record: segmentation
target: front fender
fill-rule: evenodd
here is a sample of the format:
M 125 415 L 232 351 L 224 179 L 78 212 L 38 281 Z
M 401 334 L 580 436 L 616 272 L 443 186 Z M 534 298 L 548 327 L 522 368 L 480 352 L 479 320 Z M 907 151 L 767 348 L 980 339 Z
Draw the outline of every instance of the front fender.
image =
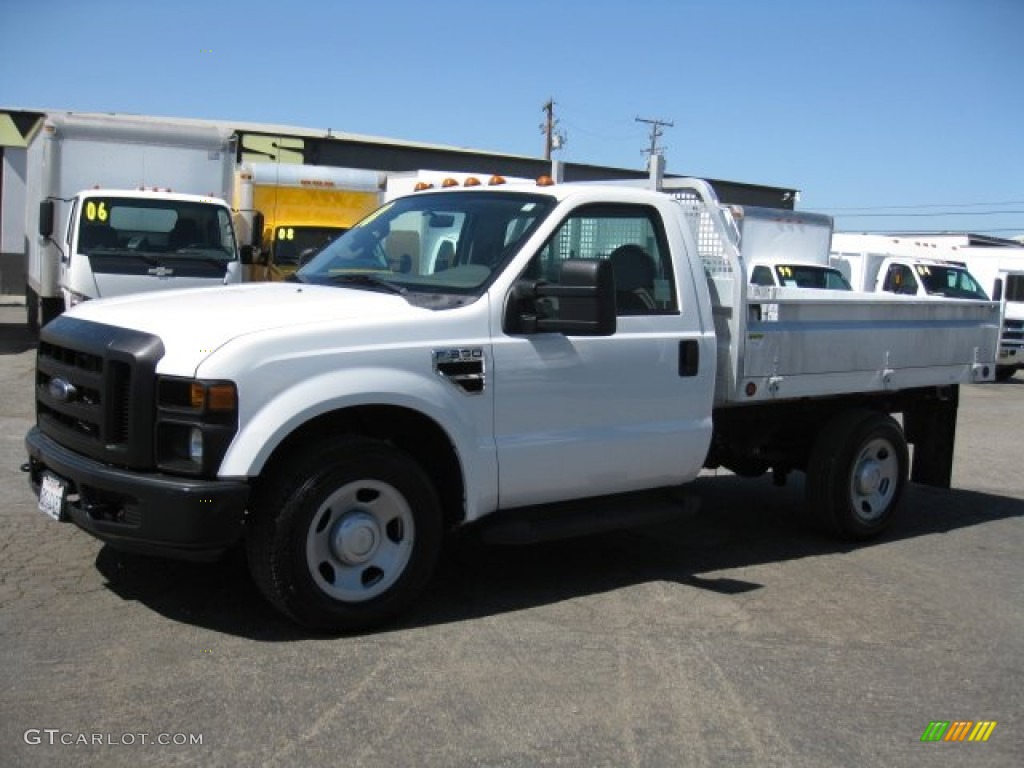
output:
M 452 442 L 461 466 L 466 492 L 466 520 L 472 520 L 497 506 L 497 456 L 492 434 L 492 400 L 490 394 L 466 395 L 441 377 L 381 367 L 360 367 L 329 371 L 302 380 L 266 398 L 260 386 L 248 387 L 239 382 L 240 427 L 217 473 L 221 477 L 257 477 L 272 453 L 291 433 L 320 416 L 354 407 L 373 405 L 395 406 L 418 412 L 438 424 Z

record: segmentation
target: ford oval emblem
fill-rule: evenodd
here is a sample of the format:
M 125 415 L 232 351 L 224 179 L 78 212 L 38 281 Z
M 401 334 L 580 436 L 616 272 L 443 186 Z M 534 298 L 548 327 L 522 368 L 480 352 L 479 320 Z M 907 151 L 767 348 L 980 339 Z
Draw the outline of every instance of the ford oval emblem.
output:
M 54 399 L 65 403 L 70 402 L 75 399 L 77 392 L 76 388 L 69 382 L 63 378 L 55 377 L 49 381 L 48 389 L 50 394 Z

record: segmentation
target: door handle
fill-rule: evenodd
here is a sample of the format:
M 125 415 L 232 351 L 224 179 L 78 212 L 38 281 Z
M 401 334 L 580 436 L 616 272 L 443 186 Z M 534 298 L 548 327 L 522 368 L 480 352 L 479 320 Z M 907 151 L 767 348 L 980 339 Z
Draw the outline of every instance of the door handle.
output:
M 679 346 L 679 366 L 678 371 L 680 377 L 693 377 L 698 374 L 699 366 L 699 345 L 696 339 L 681 340 Z

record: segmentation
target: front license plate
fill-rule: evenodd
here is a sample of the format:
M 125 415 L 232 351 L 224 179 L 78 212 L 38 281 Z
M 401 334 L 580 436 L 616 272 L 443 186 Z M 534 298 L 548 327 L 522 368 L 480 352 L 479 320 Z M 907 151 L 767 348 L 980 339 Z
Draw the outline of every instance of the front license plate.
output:
M 48 473 L 44 473 L 39 496 L 38 509 L 46 515 L 56 521 L 62 521 L 64 517 L 64 504 L 67 493 L 66 483 L 55 475 Z

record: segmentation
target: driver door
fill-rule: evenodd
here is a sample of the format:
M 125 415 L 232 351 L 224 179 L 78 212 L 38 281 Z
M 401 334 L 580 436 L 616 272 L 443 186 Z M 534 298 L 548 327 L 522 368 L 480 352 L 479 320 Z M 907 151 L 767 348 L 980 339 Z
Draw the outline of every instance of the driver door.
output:
M 560 263 L 569 258 L 612 259 L 617 291 L 617 331 L 609 337 L 568 336 L 559 333 L 497 334 L 493 342 L 495 434 L 499 471 L 499 504 L 507 508 L 677 484 L 692 478 L 700 470 L 710 441 L 714 370 L 714 335 L 703 331 L 691 275 L 676 275 L 671 250 L 686 249 L 681 234 L 666 231 L 660 211 L 651 206 L 630 204 L 581 206 L 573 211 L 530 263 L 520 279 L 558 281 Z

